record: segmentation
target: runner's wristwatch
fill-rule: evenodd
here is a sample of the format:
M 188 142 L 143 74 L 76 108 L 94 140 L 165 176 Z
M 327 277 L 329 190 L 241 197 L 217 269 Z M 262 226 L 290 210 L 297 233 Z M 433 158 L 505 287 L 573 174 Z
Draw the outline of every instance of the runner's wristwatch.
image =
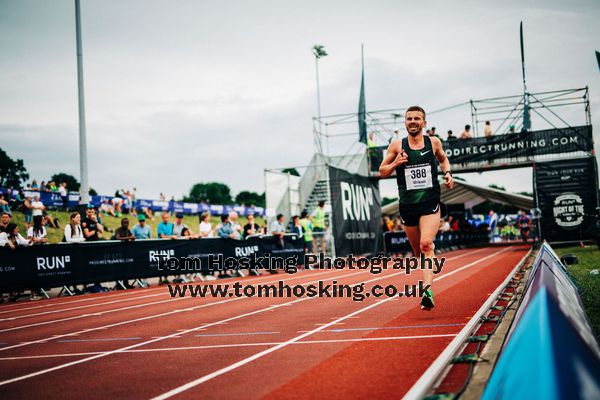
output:
M 446 174 L 450 174 L 451 178 L 453 176 L 451 171 L 449 170 L 443 173 L 445 174 L 443 174 L 445 177 Z

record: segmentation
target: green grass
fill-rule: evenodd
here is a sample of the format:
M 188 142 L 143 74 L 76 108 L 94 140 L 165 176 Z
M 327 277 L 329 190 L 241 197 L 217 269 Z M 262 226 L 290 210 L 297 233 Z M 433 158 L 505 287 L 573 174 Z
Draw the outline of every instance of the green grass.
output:
M 573 254 L 577 256 L 579 260 L 578 264 L 567 266 L 568 272 L 571 277 L 578 288 L 585 310 L 592 325 L 596 338 L 600 340 L 600 274 L 591 276 L 590 271 L 600 268 L 600 249 L 595 245 L 589 245 L 586 247 L 571 247 L 554 249 L 559 256 L 567 254 Z
M 62 240 L 64 227 L 69 221 L 70 212 L 49 211 L 53 218 L 58 218 L 60 222 L 60 229 L 55 229 L 47 227 L 47 235 L 49 243 L 58 243 Z M 120 226 L 121 219 L 104 214 L 102 216 L 102 222 L 105 227 L 113 231 Z M 199 218 L 196 214 L 195 216 L 187 215 L 184 218 L 184 223 L 189 227 L 192 232 L 197 234 L 199 230 Z M 19 212 L 13 212 L 12 221 L 19 226 L 19 231 L 24 237 L 26 236 L 25 221 L 24 215 Z M 156 228 L 161 219 L 159 214 L 154 216 L 154 221 L 147 219 L 147 224 L 151 227 L 153 237 L 156 237 Z M 137 222 L 136 216 L 128 215 L 123 215 L 130 220 L 130 230 Z M 220 223 L 220 217 L 212 215 L 211 220 L 213 227 Z M 247 222 L 247 218 L 239 216 L 238 223 L 243 226 Z M 262 218 L 256 218 L 256 222 L 263 227 L 266 221 Z M 103 238 L 108 239 L 111 237 L 112 233 L 104 231 Z M 174 222 L 174 217 L 172 217 L 170 222 Z

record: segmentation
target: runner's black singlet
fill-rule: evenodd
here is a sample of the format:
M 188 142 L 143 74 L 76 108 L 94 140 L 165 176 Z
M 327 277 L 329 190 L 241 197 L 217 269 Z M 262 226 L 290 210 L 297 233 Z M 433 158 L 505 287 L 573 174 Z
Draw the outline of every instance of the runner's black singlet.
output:
M 399 204 L 415 204 L 428 201 L 440 200 L 440 185 L 437 177 L 438 173 L 438 163 L 433 150 L 431 140 L 429 136 L 424 136 L 424 146 L 422 149 L 414 150 L 410 148 L 408 138 L 403 138 L 402 143 L 402 149 L 408 154 L 408 161 L 400 166 L 396 168 L 397 181 L 399 194 Z

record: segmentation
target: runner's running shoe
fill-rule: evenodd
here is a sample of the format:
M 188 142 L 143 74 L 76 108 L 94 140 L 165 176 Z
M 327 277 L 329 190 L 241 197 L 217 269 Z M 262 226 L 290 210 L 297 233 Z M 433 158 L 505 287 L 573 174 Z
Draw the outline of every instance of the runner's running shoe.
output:
M 431 289 L 427 289 L 424 294 L 421 301 L 421 309 L 424 310 L 429 311 L 435 306 L 433 297 L 433 293 Z

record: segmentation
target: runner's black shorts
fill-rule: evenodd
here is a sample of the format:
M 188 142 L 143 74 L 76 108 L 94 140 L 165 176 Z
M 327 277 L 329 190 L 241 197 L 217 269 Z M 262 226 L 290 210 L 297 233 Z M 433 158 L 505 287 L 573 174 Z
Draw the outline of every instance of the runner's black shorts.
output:
M 446 216 L 447 212 L 446 206 L 437 199 L 436 199 L 414 204 L 400 204 L 399 208 L 401 221 L 406 226 L 419 226 L 419 221 L 421 216 L 434 214 L 441 210 L 441 214 L 440 215 L 442 218 Z

